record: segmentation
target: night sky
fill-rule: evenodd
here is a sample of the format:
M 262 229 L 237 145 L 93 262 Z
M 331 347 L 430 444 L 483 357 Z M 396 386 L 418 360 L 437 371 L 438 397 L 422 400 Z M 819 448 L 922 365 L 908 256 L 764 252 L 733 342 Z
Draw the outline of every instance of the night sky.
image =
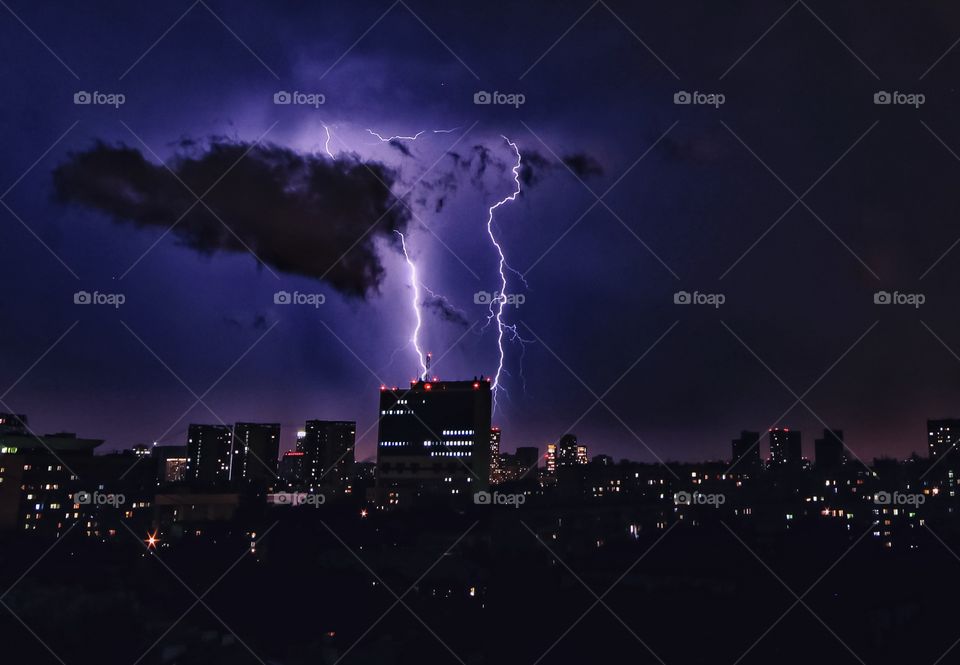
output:
M 505 308 L 507 320 L 528 343 L 508 343 L 498 412 L 505 449 L 553 441 L 571 428 L 592 451 L 649 461 L 729 457 L 729 442 L 741 429 L 802 428 L 806 455 L 825 424 L 845 431 L 848 446 L 863 459 L 925 450 L 925 418 L 960 416 L 960 309 L 957 302 L 960 176 L 959 9 L 940 3 L 733 2 L 623 3 L 282 2 L 44 3 L 5 0 L 0 11 L 0 135 L 4 141 L 0 171 L 0 308 L 0 409 L 28 413 L 36 432 L 75 431 L 119 450 L 140 442 L 183 443 L 188 422 L 283 422 L 285 448 L 306 418 L 357 420 L 359 459 L 374 455 L 379 385 L 405 385 L 417 372 L 409 273 L 394 230 L 403 231 L 423 284 L 442 297 L 424 298 L 422 340 L 443 380 L 496 372 L 496 332 L 473 294 L 498 291 L 497 255 L 486 233 L 487 208 L 512 192 L 513 140 L 522 156 L 521 196 L 496 211 L 494 228 L 511 267 L 509 292 L 525 296 L 523 305 Z M 522 106 L 473 104 L 480 90 L 525 95 Z M 680 291 L 724 294 L 721 307 L 674 304 Z M 924 94 L 922 106 L 874 104 L 877 91 Z M 277 291 L 324 294 L 321 306 L 274 304 Z M 122 306 L 73 304 L 80 291 L 124 294 Z M 678 91 L 723 94 L 720 107 L 673 103 Z M 922 306 L 874 304 L 880 290 L 925 296 Z M 278 91 L 324 95 L 322 106 L 274 104 Z M 122 106 L 73 103 L 78 91 L 125 95 Z M 416 140 L 381 142 L 367 128 L 385 137 L 421 135 Z

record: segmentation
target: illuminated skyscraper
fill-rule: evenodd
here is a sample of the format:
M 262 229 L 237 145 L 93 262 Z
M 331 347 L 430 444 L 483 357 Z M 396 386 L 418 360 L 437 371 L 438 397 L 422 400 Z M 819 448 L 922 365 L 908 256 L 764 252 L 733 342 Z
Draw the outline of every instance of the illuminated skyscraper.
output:
M 188 430 L 188 443 L 187 480 L 197 486 L 209 488 L 229 483 L 232 478 L 233 460 L 232 432 L 230 426 L 216 425 L 190 424 Z
M 356 430 L 356 421 L 338 421 L 308 420 L 301 436 L 298 432 L 297 451 L 304 453 L 303 464 L 304 480 L 309 491 L 318 491 L 322 487 L 328 490 L 340 491 L 346 488 L 350 481 L 355 455 L 354 451 Z
M 492 483 L 496 483 L 501 482 L 500 445 L 501 443 L 501 432 L 499 427 L 492 427 L 490 431 L 490 472 L 489 476 Z
M 787 466 L 800 466 L 802 458 L 801 432 L 787 428 L 774 428 L 769 431 L 770 445 L 770 467 Z
M 490 480 L 491 426 L 491 388 L 488 380 L 418 382 L 412 383 L 408 389 L 381 387 L 377 459 L 377 485 L 382 500 L 404 503 L 404 494 L 412 499 L 454 494 L 467 495 L 488 488 Z
M 949 452 L 960 442 L 960 420 L 956 419 L 927 420 L 928 442 L 929 460 L 935 460 L 941 458 Z
M 234 453 L 234 477 L 241 477 L 246 481 L 259 485 L 268 485 L 276 481 L 279 450 L 280 424 L 236 423 L 234 430 L 236 449 Z

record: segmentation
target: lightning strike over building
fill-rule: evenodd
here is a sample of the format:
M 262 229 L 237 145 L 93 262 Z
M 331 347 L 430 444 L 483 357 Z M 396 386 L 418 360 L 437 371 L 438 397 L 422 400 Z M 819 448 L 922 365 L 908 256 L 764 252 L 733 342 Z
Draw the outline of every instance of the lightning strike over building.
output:
M 501 375 L 505 372 L 504 367 L 505 354 L 504 349 L 504 339 L 505 333 L 509 332 L 511 341 L 518 341 L 522 344 L 526 341 L 520 336 L 516 326 L 505 323 L 504 318 L 504 309 L 506 304 L 508 284 L 507 273 L 512 272 L 516 274 L 526 283 L 522 275 L 508 265 L 501 243 L 497 239 L 493 229 L 495 211 L 508 203 L 515 201 L 521 190 L 520 180 L 521 156 L 517 145 L 506 137 L 501 136 L 513 150 L 516 156 L 516 162 L 512 169 L 515 188 L 512 193 L 494 204 L 488 209 L 487 232 L 499 258 L 498 269 L 500 280 L 500 290 L 494 299 L 490 303 L 490 312 L 488 318 L 488 324 L 494 319 L 497 325 L 498 366 L 491 387 L 493 398 L 493 408 L 495 412 L 498 404 L 498 392 L 504 388 L 500 385 Z
M 401 244 L 405 259 L 408 266 L 413 293 L 412 304 L 416 320 L 416 325 L 409 341 L 413 344 L 419 362 L 420 368 L 419 379 L 427 379 L 428 368 L 426 362 L 426 357 L 420 346 L 419 336 L 422 325 L 422 315 L 420 305 L 421 300 L 420 287 L 416 266 L 408 252 L 404 234 L 398 230 L 394 230 L 401 240 Z

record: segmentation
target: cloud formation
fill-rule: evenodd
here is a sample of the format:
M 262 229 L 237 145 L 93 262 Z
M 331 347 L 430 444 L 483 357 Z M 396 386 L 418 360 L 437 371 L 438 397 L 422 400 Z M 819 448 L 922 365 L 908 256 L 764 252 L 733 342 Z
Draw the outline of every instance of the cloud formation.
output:
M 376 252 L 376 239 L 392 240 L 394 230 L 405 230 L 410 214 L 391 191 L 397 174 L 379 162 L 365 162 L 355 155 L 330 159 L 322 155 L 302 154 L 285 147 L 247 143 L 218 137 L 201 144 L 182 145 L 166 167 L 149 161 L 137 148 L 98 142 L 88 150 L 72 154 L 52 172 L 57 201 L 101 211 L 121 223 L 130 223 L 142 228 L 168 228 L 185 245 L 201 253 L 252 251 L 262 262 L 281 272 L 321 278 L 343 294 L 364 298 L 379 287 L 385 271 Z M 188 189 L 204 199 L 200 204 Z

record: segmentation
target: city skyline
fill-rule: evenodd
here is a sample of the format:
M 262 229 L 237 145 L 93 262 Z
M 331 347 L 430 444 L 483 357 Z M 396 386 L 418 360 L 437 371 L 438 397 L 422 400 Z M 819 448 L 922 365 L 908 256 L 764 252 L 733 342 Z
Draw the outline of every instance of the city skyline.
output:
M 74 19 L 50 26 L 38 9 L 10 6 L 33 33 L 7 12 L 1 35 L 22 64 L 4 72 L 6 89 L 36 91 L 11 98 L 0 119 L 9 150 L 0 170 L 8 241 L 0 275 L 16 285 L 0 304 L 42 327 L 11 326 L 0 332 L 0 393 L 8 411 L 29 412 L 46 428 L 96 431 L 113 447 L 182 438 L 186 420 L 208 419 L 207 405 L 223 419 L 292 422 L 302 416 L 355 419 L 361 432 L 372 426 L 378 384 L 405 385 L 421 364 L 409 341 L 415 321 L 408 256 L 420 271 L 421 351 L 433 351 L 436 375 L 448 380 L 498 372 L 497 326 L 487 324 L 488 298 L 508 287 L 504 319 L 526 343 L 505 335 L 503 389 L 496 416 L 507 450 L 571 430 L 618 458 L 648 455 L 637 436 L 661 456 L 702 459 L 724 449 L 716 433 L 790 425 L 806 432 L 840 426 L 859 456 L 905 456 L 919 444 L 925 418 L 954 415 L 959 371 L 951 192 L 960 137 L 952 128 L 955 9 L 895 14 L 917 29 L 901 36 L 890 23 L 797 5 L 766 35 L 779 14 L 768 7 L 744 22 L 708 5 L 700 9 L 710 35 L 669 7 L 514 8 L 509 24 L 487 15 L 474 17 L 484 40 L 469 37 L 457 16 L 434 3 L 405 7 L 364 2 L 352 7 L 224 12 L 212 5 L 128 9 L 95 19 L 65 5 L 56 10 Z M 313 206 L 263 173 L 286 163 L 290 176 L 352 194 Z M 358 442 L 364 457 L 375 451 L 369 433 Z M 326 237 L 330 219 L 343 226 L 342 236 Z M 123 34 L 123 40 L 82 39 L 82 35 Z M 170 72 L 191 70 L 189 86 Z M 264 233 L 267 218 L 284 233 Z

